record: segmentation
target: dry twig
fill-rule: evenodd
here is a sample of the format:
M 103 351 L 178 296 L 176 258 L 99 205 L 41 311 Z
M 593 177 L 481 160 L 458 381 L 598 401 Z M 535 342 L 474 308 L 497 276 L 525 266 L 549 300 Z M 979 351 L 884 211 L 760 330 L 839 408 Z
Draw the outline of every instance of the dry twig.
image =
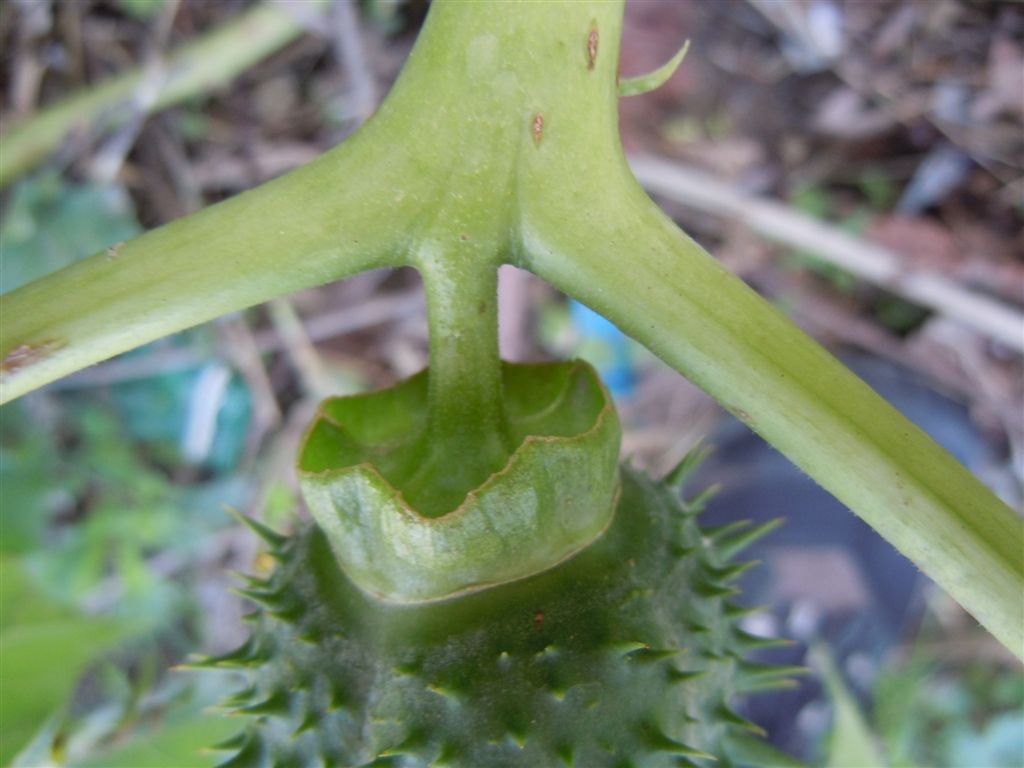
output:
M 796 211 L 787 205 L 750 194 L 701 172 L 649 155 L 633 155 L 629 161 L 638 179 L 649 191 L 692 208 L 741 222 L 771 240 L 816 254 L 819 258 L 906 299 L 966 324 L 1018 352 L 1024 352 L 1024 313 L 1004 303 L 969 290 L 934 271 L 905 269 L 897 255 L 888 249 L 850 235 L 839 228 Z

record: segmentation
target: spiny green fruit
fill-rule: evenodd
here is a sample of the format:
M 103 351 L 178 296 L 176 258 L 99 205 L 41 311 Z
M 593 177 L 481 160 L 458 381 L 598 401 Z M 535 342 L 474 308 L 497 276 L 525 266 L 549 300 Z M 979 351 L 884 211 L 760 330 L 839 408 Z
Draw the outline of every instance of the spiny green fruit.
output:
M 732 582 L 749 564 L 732 562 L 739 550 L 768 529 L 701 529 L 695 518 L 699 505 L 679 502 L 679 485 L 693 461 L 686 461 L 667 483 L 616 466 L 620 431 L 612 401 L 593 369 L 582 363 L 502 366 L 502 440 L 507 447 L 474 464 L 472 455 L 441 455 L 428 427 L 427 378 L 423 374 L 382 392 L 326 401 L 308 433 L 299 460 L 300 482 L 314 519 L 289 539 L 253 523 L 279 561 L 275 572 L 242 591 L 260 605 L 251 639 L 235 652 L 206 663 L 251 668 L 251 686 L 229 703 L 235 711 L 254 717 L 252 725 L 229 745 L 228 767 L 452 766 L 458 768 L 685 766 L 716 760 L 724 766 L 748 753 L 759 729 L 730 708 L 734 695 L 781 683 L 790 671 L 746 662 L 744 653 L 763 642 L 740 631 Z M 453 478 L 424 477 L 423 467 L 441 467 L 448 460 Z
M 223 748 L 236 751 L 222 766 L 463 766 L 467 768 L 518 766 L 669 766 L 732 765 L 764 749 L 756 737 L 758 727 L 739 716 L 730 706 L 735 695 L 782 684 L 793 670 L 759 665 L 745 660 L 747 651 L 769 642 L 742 632 L 735 622 L 745 611 L 734 603 L 731 581 L 749 565 L 732 561 L 733 556 L 770 527 L 702 529 L 695 518 L 699 505 L 680 503 L 676 485 L 656 482 L 627 467 L 621 471 L 621 493 L 611 526 L 587 548 L 554 567 L 524 579 L 444 600 L 415 605 L 389 603 L 367 595 L 341 571 L 323 531 L 309 524 L 289 539 L 257 526 L 280 565 L 268 580 L 254 580 L 247 594 L 260 605 L 252 638 L 235 652 L 207 663 L 250 668 L 252 685 L 228 705 L 254 719 L 245 732 Z

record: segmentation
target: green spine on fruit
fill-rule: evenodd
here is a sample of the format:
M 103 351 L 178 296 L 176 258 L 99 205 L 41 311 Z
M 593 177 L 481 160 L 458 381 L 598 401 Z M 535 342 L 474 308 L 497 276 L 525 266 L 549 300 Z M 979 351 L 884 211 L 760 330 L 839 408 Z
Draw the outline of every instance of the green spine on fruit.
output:
M 766 642 L 739 630 L 731 582 L 742 571 L 729 560 L 752 539 L 743 529 L 702 530 L 695 516 L 700 507 L 678 501 L 678 485 L 653 481 L 628 466 L 621 471 L 621 491 L 610 526 L 579 553 L 543 571 L 484 590 L 420 604 L 400 604 L 377 599 L 356 585 L 342 570 L 322 529 L 307 524 L 288 540 L 261 530 L 279 564 L 274 573 L 245 592 L 260 605 L 252 638 L 237 651 L 206 663 L 249 667 L 253 684 L 228 705 L 254 719 L 244 733 L 223 747 L 231 753 L 224 765 L 232 768 L 274 766 L 461 766 L 466 768 L 528 766 L 727 766 L 760 756 L 783 760 L 758 740 L 759 728 L 733 711 L 734 696 L 787 683 L 794 670 L 750 663 L 744 655 Z

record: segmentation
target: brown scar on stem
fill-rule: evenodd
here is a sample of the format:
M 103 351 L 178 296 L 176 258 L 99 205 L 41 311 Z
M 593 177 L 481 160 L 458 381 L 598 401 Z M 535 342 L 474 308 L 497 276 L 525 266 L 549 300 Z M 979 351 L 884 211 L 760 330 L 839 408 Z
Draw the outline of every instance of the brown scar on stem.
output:
M 37 363 L 65 346 L 66 342 L 62 340 L 51 339 L 35 344 L 21 344 L 8 351 L 0 362 L 0 373 L 10 374 Z
M 593 70 L 595 67 L 598 53 L 599 35 L 596 20 L 593 20 L 588 34 L 587 45 L 588 70 Z
M 106 256 L 107 260 L 114 260 L 118 255 L 121 249 L 125 244 L 123 241 L 115 244 L 111 246 L 106 249 Z
M 543 114 L 538 112 L 534 117 L 532 124 L 532 134 L 535 145 L 539 145 L 543 135 L 544 121 Z

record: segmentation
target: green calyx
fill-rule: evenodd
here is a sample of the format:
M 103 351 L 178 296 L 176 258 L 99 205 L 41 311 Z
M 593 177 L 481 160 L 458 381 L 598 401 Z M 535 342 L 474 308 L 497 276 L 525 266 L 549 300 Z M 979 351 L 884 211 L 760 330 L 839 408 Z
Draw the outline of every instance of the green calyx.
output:
M 409 243 L 410 260 L 423 279 L 430 336 L 430 369 L 386 391 L 324 402 L 308 433 L 297 462 L 302 490 L 343 571 L 365 592 L 393 603 L 409 603 L 439 600 L 524 578 L 557 565 L 598 538 L 611 520 L 618 483 L 619 422 L 611 400 L 594 371 L 586 364 L 514 365 L 500 362 L 497 337 L 497 269 L 503 257 L 500 237 L 493 231 L 495 219 L 479 218 L 460 201 L 444 205 L 419 228 Z
M 429 372 L 423 372 L 390 389 L 364 395 L 330 399 L 322 405 L 307 434 L 299 459 L 300 483 L 309 508 L 325 534 L 342 570 L 364 591 L 392 602 L 429 601 L 522 578 L 548 569 L 588 545 L 604 531 L 611 519 L 618 483 L 616 464 L 621 430 L 611 399 L 592 369 L 583 362 L 538 365 L 505 364 L 500 368 L 503 412 L 510 441 L 516 446 L 503 463 L 479 483 L 463 471 L 466 456 L 456 451 L 447 465 L 430 436 L 435 428 L 429 406 Z M 471 485 L 460 488 L 456 481 L 468 479 Z

